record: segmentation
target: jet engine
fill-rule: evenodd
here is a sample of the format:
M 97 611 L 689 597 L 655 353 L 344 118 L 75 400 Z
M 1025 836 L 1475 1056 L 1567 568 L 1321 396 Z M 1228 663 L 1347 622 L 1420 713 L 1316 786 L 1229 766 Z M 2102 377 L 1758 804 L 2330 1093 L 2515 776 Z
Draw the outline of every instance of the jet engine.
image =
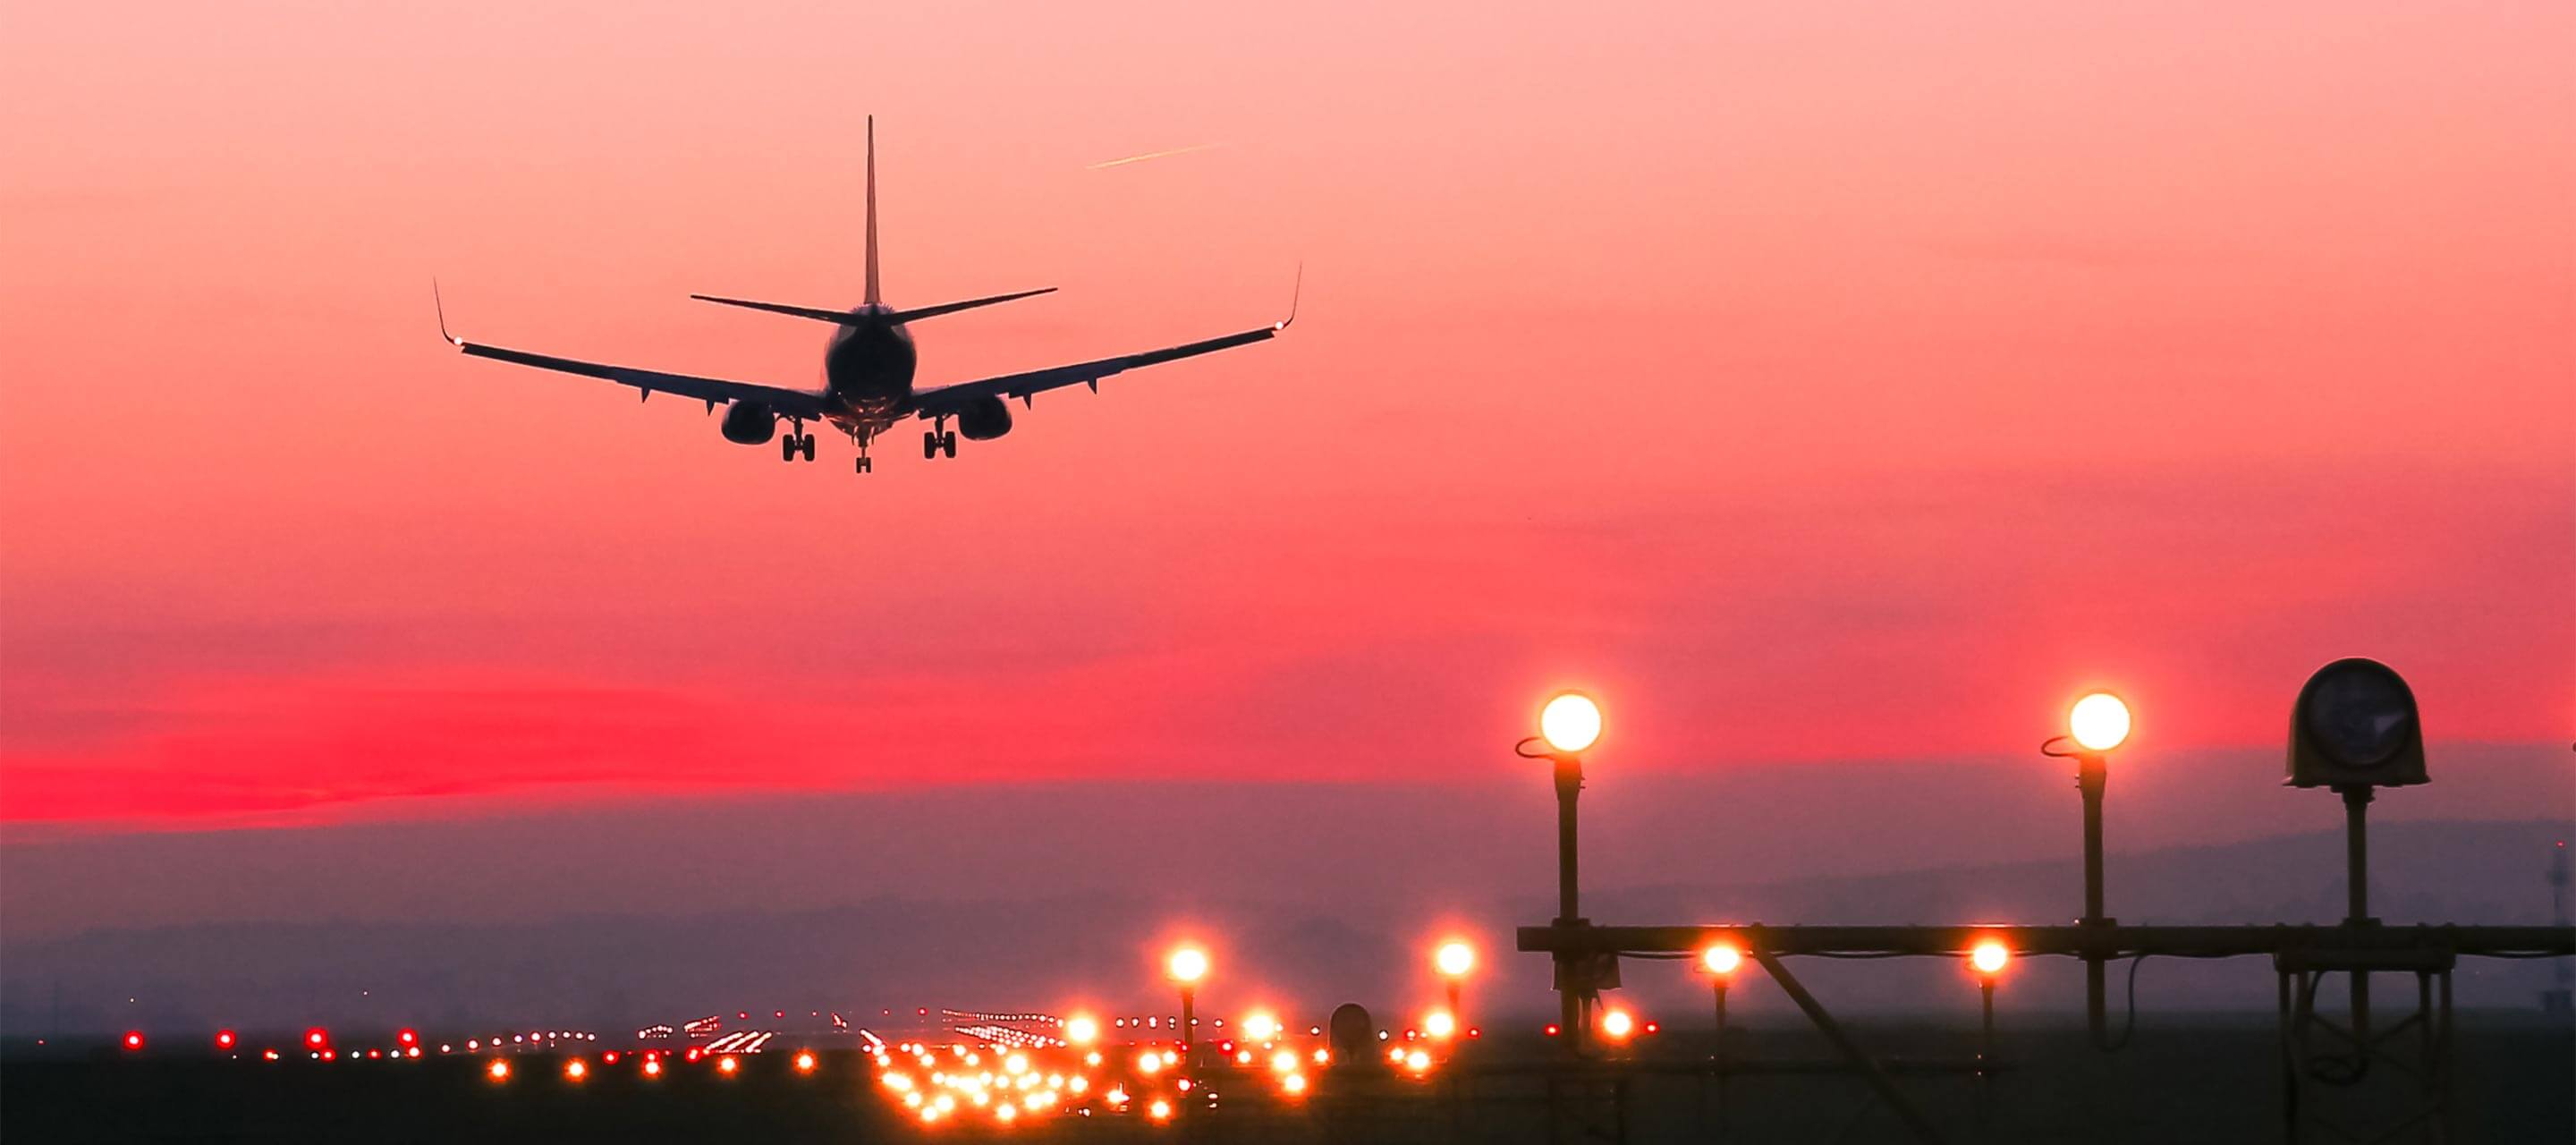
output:
M 1012 420 L 1004 399 L 988 396 L 973 401 L 960 408 L 957 415 L 960 434 L 971 440 L 988 440 L 1000 437 L 1010 431 Z
M 728 406 L 721 424 L 722 435 L 728 440 L 740 444 L 755 445 L 767 443 L 775 436 L 776 416 L 766 405 L 736 400 Z

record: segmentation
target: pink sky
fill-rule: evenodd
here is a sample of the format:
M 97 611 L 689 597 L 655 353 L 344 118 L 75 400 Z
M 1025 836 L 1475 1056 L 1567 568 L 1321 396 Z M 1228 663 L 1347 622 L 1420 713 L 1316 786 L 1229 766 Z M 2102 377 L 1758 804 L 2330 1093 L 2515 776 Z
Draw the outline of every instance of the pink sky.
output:
M 2119 687 L 2140 709 L 2139 752 L 2276 744 L 2298 681 L 2335 655 L 2378 654 L 2414 681 L 2436 740 L 2565 745 L 2576 686 L 2576 263 L 2576 19 L 2565 5 L 2028 5 L 1938 11 L 1804 5 L 1573 20 L 1561 6 L 1061 7 L 780 5 L 738 15 L 644 5 L 11 7 L 0 20 L 0 474 L 0 822 L 119 829 L 465 813 L 646 795 L 1149 777 L 1458 779 L 1494 769 L 1548 687 L 1584 683 L 1610 705 L 1613 749 L 1641 768 L 2025 755 L 2082 687 Z M 690 404 L 457 356 L 434 337 L 432 274 L 461 333 L 506 345 L 749 380 L 812 384 L 823 336 L 810 324 L 688 303 L 691 290 L 839 306 L 859 297 L 861 123 L 879 116 L 887 291 L 899 306 L 1054 284 L 1064 293 L 920 325 L 925 385 L 1147 347 L 1270 321 L 1304 261 L 1304 313 L 1288 338 L 1041 401 L 1010 437 L 925 465 L 899 436 L 865 481 L 835 439 L 811 467 L 727 443 Z M 1100 160 L 1211 143 L 1221 147 L 1100 171 Z

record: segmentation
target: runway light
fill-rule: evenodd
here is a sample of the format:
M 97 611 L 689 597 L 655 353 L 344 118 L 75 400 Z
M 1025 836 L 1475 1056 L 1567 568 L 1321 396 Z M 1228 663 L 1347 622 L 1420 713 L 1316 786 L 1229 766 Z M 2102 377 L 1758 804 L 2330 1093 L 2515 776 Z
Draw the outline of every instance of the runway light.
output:
M 1300 1073 L 1289 1073 L 1282 1080 L 1282 1087 L 1285 1092 L 1292 1095 L 1302 1094 L 1307 1088 L 1306 1078 Z
M 2091 752 L 2107 752 L 2120 746 L 2131 732 L 2131 716 L 2127 704 L 2110 692 L 2096 692 L 2081 697 L 2070 710 L 2068 724 L 2070 734 L 2081 747 Z
M 737 1072 L 739 1067 L 735 1058 L 729 1055 L 721 1058 L 718 1063 L 718 1068 L 720 1072 L 729 1076 Z
M 144 1035 L 139 1031 L 130 1030 L 123 1035 L 122 1042 L 123 1048 L 129 1052 L 142 1050 L 144 1043 Z
M 659 1077 L 664 1070 L 659 1060 L 647 1058 L 642 1067 L 643 1074 L 648 1077 Z
M 1453 979 L 1462 978 L 1471 972 L 1476 961 L 1474 948 L 1465 941 L 1453 940 L 1441 944 L 1435 953 L 1435 966 L 1442 975 Z
M 1977 973 L 1991 977 L 1997 975 L 2007 964 L 2010 958 L 2010 951 L 2000 940 L 1987 939 L 1979 942 L 1972 948 L 1970 963 Z
M 1427 1071 L 1431 1063 L 1431 1059 L 1425 1050 L 1415 1049 L 1404 1056 L 1404 1065 L 1411 1071 L 1418 1074 Z
M 1239 1024 L 1247 1037 L 1254 1041 L 1268 1041 L 1277 1037 L 1281 1031 L 1279 1022 L 1274 1016 L 1265 1011 L 1257 1011 L 1241 1019 Z
M 1426 1016 L 1424 1023 L 1425 1032 L 1431 1037 L 1437 1039 L 1447 1039 L 1453 1037 L 1457 1028 L 1454 1016 L 1443 1010 L 1434 1012 Z
M 1732 944 L 1722 942 L 1712 945 L 1703 951 L 1701 961 L 1702 969 L 1711 974 L 1722 977 L 1730 975 L 1740 967 L 1742 960 L 1741 952 Z
M 218 1030 L 215 1039 L 215 1044 L 219 1051 L 230 1051 L 235 1047 L 237 1040 L 235 1032 L 229 1029 Z
M 1172 1114 L 1172 1106 L 1166 1099 L 1156 1098 L 1148 1108 L 1148 1114 L 1151 1119 L 1158 1122 L 1169 1120 Z
M 319 1027 L 307 1029 L 304 1036 L 305 1043 L 309 1048 L 317 1050 L 326 1046 L 328 1042 L 327 1030 Z
M 397 1039 L 400 1044 L 406 1047 L 416 1045 L 420 1039 L 416 1030 L 409 1028 L 404 1028 L 398 1032 Z
M 1613 1009 L 1604 1014 L 1601 1020 L 1601 1028 L 1605 1036 L 1615 1040 L 1626 1039 L 1635 1029 L 1635 1020 L 1626 1010 Z
M 490 1079 L 496 1082 L 506 1080 L 510 1073 L 510 1067 L 508 1061 L 501 1059 L 495 1059 L 489 1065 L 486 1071 Z
M 1204 977 L 1209 967 L 1209 961 L 1205 952 L 1195 947 L 1185 946 L 1174 950 L 1167 961 L 1167 971 L 1171 979 L 1182 984 L 1193 984 Z
M 1602 729 L 1601 713 L 1594 701 L 1581 692 L 1568 691 L 1551 698 L 1542 710 L 1540 722 L 1542 736 L 1554 751 L 1571 755 L 1585 751 L 1597 741 Z
M 817 1061 L 814 1054 L 809 1051 L 800 1051 L 794 1059 L 794 1066 L 800 1073 L 812 1073 L 816 1067 Z
M 1065 1026 L 1066 1040 L 1073 1045 L 1088 1045 L 1097 1039 L 1099 1029 L 1096 1019 L 1085 1015 L 1077 1015 L 1067 1020 Z
M 566 1063 L 564 1070 L 567 1079 L 576 1083 L 583 1081 L 586 1077 L 588 1072 L 588 1065 L 581 1058 L 574 1058 Z
M 1550 1023 L 1544 1026 L 1543 1031 L 1544 1036 L 1551 1037 L 1555 1037 L 1560 1036 L 1561 1032 L 1560 1026 L 1554 1023 Z

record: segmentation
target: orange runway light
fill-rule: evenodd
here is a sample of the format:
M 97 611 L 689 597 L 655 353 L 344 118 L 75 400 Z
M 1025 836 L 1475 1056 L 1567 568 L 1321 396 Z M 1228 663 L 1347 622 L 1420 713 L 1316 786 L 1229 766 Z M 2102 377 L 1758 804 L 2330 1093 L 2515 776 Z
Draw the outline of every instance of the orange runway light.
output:
M 1451 978 L 1463 978 L 1473 969 L 1475 962 L 1475 952 L 1473 946 L 1462 940 L 1452 940 L 1442 944 L 1435 953 L 1435 966 L 1442 975 Z
M 495 1081 L 506 1080 L 510 1073 L 510 1065 L 506 1060 L 496 1059 L 489 1064 L 486 1071 L 489 1077 Z
M 1601 1028 L 1604 1035 L 1614 1040 L 1620 1040 L 1629 1037 L 1634 1031 L 1636 1022 L 1626 1010 L 1613 1009 L 1604 1014 L 1601 1020 Z
M 1734 945 L 1722 942 L 1710 946 L 1702 952 L 1701 967 L 1705 972 L 1722 977 L 1733 974 L 1742 964 L 1742 954 Z
M 721 1058 L 718 1063 L 718 1070 L 727 1075 L 731 1075 L 738 1071 L 739 1066 L 735 1058 L 729 1055 Z
M 799 1053 L 794 1060 L 795 1069 L 803 1073 L 812 1073 L 816 1067 L 817 1060 L 812 1052 L 808 1051 Z
M 663 1067 L 658 1059 L 652 1059 L 648 1058 L 643 1065 L 642 1072 L 648 1077 L 659 1077 L 663 1071 Z
M 2000 940 L 1987 939 L 1977 943 L 1972 949 L 1970 957 L 1971 966 L 1977 973 L 1989 977 L 1997 976 L 2010 961 L 2010 951 Z
M 568 1080 L 577 1083 L 583 1081 L 588 1073 L 588 1066 L 581 1058 L 574 1058 L 567 1062 L 564 1068 L 565 1075 Z

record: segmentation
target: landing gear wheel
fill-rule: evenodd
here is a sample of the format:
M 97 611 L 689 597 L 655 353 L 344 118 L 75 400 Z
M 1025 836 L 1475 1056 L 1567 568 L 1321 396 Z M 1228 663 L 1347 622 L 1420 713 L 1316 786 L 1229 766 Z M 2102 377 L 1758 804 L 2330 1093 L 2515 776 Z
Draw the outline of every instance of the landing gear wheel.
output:
M 924 432 L 924 456 L 925 460 L 935 459 L 939 454 L 940 446 L 940 435 L 936 432 Z
M 782 461 L 794 462 L 797 453 L 799 438 L 795 435 L 791 434 L 781 437 L 781 451 Z
M 863 475 L 872 472 L 872 460 L 864 455 L 855 460 L 855 473 Z
M 801 445 L 802 460 L 809 462 L 815 461 L 816 451 L 816 437 L 809 433 L 802 436 Z
M 952 458 L 956 457 L 957 439 L 956 431 L 946 431 L 941 434 L 941 448 L 946 456 Z

